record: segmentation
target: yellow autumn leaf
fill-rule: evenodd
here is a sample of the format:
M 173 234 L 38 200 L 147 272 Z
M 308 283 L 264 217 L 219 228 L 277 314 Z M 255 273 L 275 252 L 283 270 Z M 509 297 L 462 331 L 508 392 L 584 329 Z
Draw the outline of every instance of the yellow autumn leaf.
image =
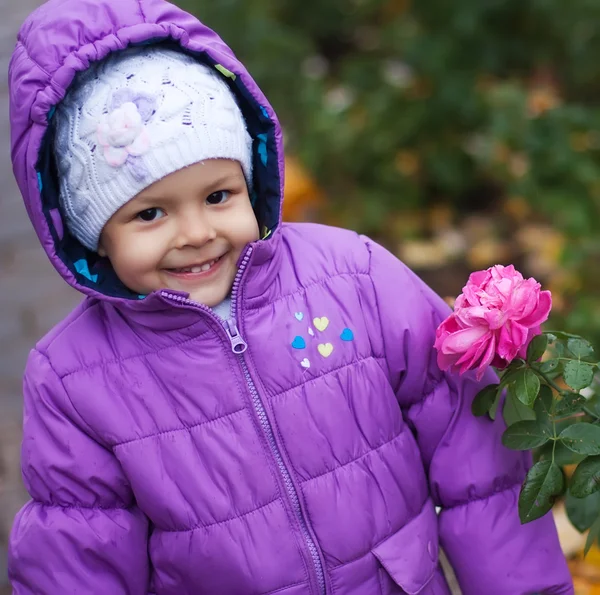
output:
M 448 256 L 441 245 L 434 241 L 424 240 L 407 240 L 401 244 L 399 251 L 400 259 L 410 267 L 418 269 L 434 269 L 448 262 Z
M 502 206 L 504 212 L 510 217 L 518 222 L 523 222 L 531 216 L 531 207 L 524 197 L 520 196 L 512 196 L 505 200 Z
M 594 544 L 590 549 L 585 559 L 585 563 L 591 566 L 600 570 L 600 550 L 597 544 Z M 600 579 L 600 574 L 599 577 Z
M 411 0 L 389 0 L 382 6 L 382 12 L 384 16 L 388 19 L 395 18 L 407 12 L 411 4 Z
M 283 218 L 287 221 L 301 221 L 307 219 L 311 209 L 318 207 L 323 201 L 323 194 L 304 166 L 294 157 L 287 157 L 285 165 L 285 184 L 284 193 L 285 197 L 283 209 Z
M 449 229 L 452 225 L 455 215 L 454 211 L 451 205 L 445 204 L 439 204 L 431 207 L 427 212 L 431 229 L 434 231 L 441 231 Z
M 575 132 L 570 135 L 569 139 L 569 143 L 572 149 L 577 152 L 584 152 L 588 150 L 593 147 L 593 135 L 589 132 Z
M 467 260 L 470 267 L 475 270 L 486 268 L 495 264 L 505 262 L 510 259 L 510 251 L 505 243 L 499 241 L 493 238 L 484 238 L 472 244 L 467 253 Z
M 496 142 L 493 148 L 493 160 L 497 163 L 502 164 L 507 162 L 511 155 L 510 149 L 506 144 L 501 142 Z
M 556 90 L 556 89 L 549 85 L 543 85 L 535 88 L 529 93 L 527 103 L 528 113 L 531 118 L 536 118 L 548 111 L 554 109 L 559 106 L 561 102 Z
M 395 165 L 397 170 L 407 177 L 413 176 L 418 173 L 420 166 L 420 159 L 418 155 L 415 151 L 407 150 L 402 150 L 397 153 L 395 160 Z
M 600 595 L 600 587 L 587 579 L 576 576 L 573 577 L 574 595 Z
M 523 177 L 529 172 L 530 166 L 529 160 L 525 154 L 519 153 L 515 153 L 510 156 L 508 166 L 509 164 L 509 170 L 513 177 L 518 179 Z

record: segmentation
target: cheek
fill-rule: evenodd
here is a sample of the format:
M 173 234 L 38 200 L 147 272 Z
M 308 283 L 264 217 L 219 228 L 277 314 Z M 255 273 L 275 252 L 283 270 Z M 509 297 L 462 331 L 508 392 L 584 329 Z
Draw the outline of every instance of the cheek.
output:
M 109 257 L 117 275 L 126 282 L 127 278 L 136 277 L 155 270 L 161 258 L 161 242 L 156 238 L 151 238 L 151 234 L 131 236 L 121 238 L 118 245 L 114 245 Z
M 235 228 L 236 243 L 241 246 L 259 239 L 259 226 L 253 211 L 250 208 L 245 210 L 243 214 L 238 219 L 238 223 Z

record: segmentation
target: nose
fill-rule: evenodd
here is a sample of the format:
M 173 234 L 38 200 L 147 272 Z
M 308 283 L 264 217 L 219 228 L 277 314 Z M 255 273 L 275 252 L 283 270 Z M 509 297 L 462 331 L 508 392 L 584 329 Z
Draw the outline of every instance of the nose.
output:
M 216 231 L 210 220 L 203 212 L 194 210 L 194 212 L 181 213 L 180 217 L 178 217 L 177 227 L 176 248 L 194 247 L 197 248 L 216 238 Z

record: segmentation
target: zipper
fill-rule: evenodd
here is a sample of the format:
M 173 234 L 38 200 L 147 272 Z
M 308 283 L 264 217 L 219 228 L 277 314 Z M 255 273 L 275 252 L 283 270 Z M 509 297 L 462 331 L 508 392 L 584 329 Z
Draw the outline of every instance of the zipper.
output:
M 275 437 L 264 406 L 249 370 L 244 354 L 248 347 L 237 326 L 237 305 L 239 288 L 245 271 L 250 260 L 253 249 L 250 245 L 244 255 L 232 286 L 230 318 L 221 323 L 230 341 L 232 352 L 238 357 L 245 380 L 252 399 L 252 403 L 269 446 L 283 480 L 286 491 L 293 510 L 300 526 L 301 532 L 311 556 L 318 583 L 320 595 L 326 595 L 325 583 L 324 572 L 318 550 L 308 528 L 308 524 L 302 511 L 298 494 L 276 442 Z M 214 312 L 208 307 L 183 297 L 162 290 L 161 295 L 173 301 L 199 308 L 216 318 Z

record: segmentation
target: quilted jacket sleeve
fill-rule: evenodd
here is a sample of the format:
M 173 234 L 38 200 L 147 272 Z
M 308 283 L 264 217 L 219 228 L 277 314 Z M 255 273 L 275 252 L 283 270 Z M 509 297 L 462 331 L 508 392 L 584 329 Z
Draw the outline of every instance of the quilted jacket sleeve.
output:
M 89 436 L 72 405 L 60 379 L 45 356 L 33 350 L 27 364 L 24 383 L 24 433 L 22 451 L 22 468 L 25 484 L 32 498 L 17 515 L 12 530 L 9 548 L 9 573 L 14 595 L 49 595 L 82 593 L 145 595 L 149 589 L 149 566 L 147 550 L 148 522 L 135 504 L 118 462 L 111 452 Z
M 433 291 L 391 254 L 377 244 L 366 240 L 370 255 L 370 275 L 374 285 L 387 362 L 400 405 L 417 439 L 428 475 L 433 500 L 441 509 L 439 517 L 440 541 L 455 571 L 464 595 L 492 595 L 573 594 L 573 587 L 551 514 L 523 526 L 519 521 L 517 503 L 521 484 L 527 471 L 529 456 L 506 448 L 500 443 L 504 427 L 500 415 L 494 423 L 488 418 L 475 418 L 471 412 L 471 403 L 475 395 L 484 385 L 497 381 L 490 370 L 479 383 L 471 372 L 461 377 L 450 373 L 443 374 L 436 365 L 436 355 L 433 346 L 436 327 L 450 313 L 450 309 Z

